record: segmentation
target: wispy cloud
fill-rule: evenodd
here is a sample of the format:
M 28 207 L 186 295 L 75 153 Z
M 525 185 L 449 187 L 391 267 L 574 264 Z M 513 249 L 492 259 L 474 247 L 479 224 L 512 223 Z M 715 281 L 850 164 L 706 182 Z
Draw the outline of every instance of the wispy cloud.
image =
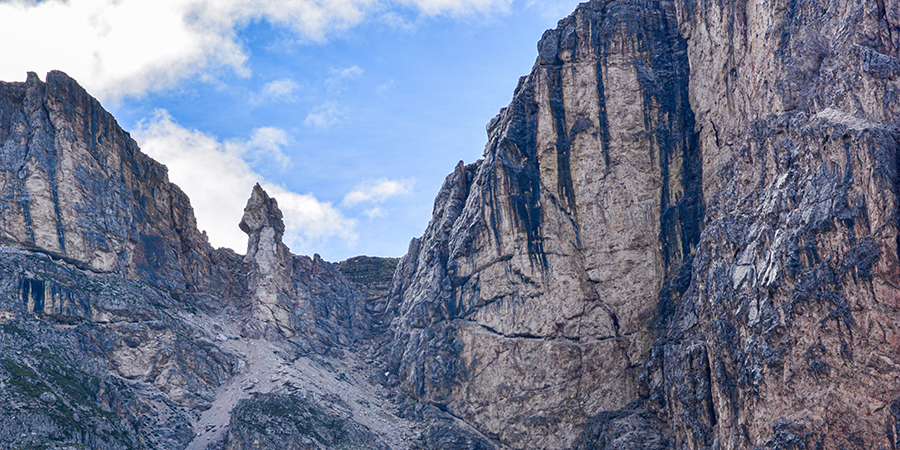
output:
M 153 0 L 9 0 L 0 2 L 0 42 L 20 42 L 25 35 L 29 45 L 9 45 L 4 49 L 0 80 L 23 80 L 27 71 L 43 73 L 53 69 L 63 70 L 75 78 L 94 95 L 105 101 L 172 87 L 184 79 L 195 78 L 216 80 L 226 69 L 246 78 L 251 72 L 246 66 L 247 54 L 237 36 L 238 28 L 253 20 L 264 21 L 290 31 L 302 40 L 321 43 L 331 35 L 353 27 L 374 15 L 384 15 L 399 6 L 412 7 L 424 15 L 488 13 L 507 9 L 511 0 Z
M 378 218 L 388 217 L 388 212 L 384 209 L 380 207 L 376 207 L 371 209 L 367 210 L 363 213 L 370 221 L 372 221 Z
M 343 79 L 352 79 L 360 77 L 364 74 L 364 70 L 355 64 L 354 66 L 348 68 L 342 69 L 332 69 L 332 73 L 334 73 L 338 78 Z
M 464 15 L 481 14 L 507 11 L 513 2 L 513 0 L 394 0 L 401 4 L 413 6 L 420 10 L 425 14 L 430 15 Z
M 364 70 L 358 66 L 355 65 L 351 67 L 342 69 L 331 69 L 332 76 L 326 79 L 325 84 L 326 87 L 331 94 L 336 94 L 345 90 L 345 82 L 351 80 L 359 78 L 363 76 Z
M 290 79 L 278 79 L 265 84 L 259 93 L 252 99 L 252 103 L 259 105 L 266 102 L 294 102 L 298 100 L 297 91 L 300 90 L 300 85 L 296 82 Z
M 395 80 L 388 80 L 387 82 L 380 85 L 375 88 L 375 93 L 380 96 L 384 95 L 385 94 L 396 84 Z
M 390 11 L 379 16 L 376 20 L 396 30 L 411 31 L 416 29 L 416 24 L 395 11 Z
M 263 166 L 275 166 L 282 170 L 288 167 L 291 161 L 282 148 L 289 144 L 289 137 L 285 131 L 274 127 L 264 127 L 255 130 L 249 140 L 243 141 L 228 141 L 224 143 L 226 151 L 237 154 L 244 160 L 254 167 Z
M 168 167 L 170 180 L 180 186 L 191 198 L 199 228 L 206 230 L 213 245 L 229 247 L 239 252 L 245 251 L 248 237 L 237 228 L 254 183 L 260 182 L 270 195 L 276 198 L 283 212 L 286 228 L 285 241 L 296 253 L 308 253 L 315 250 L 316 245 L 326 240 L 339 239 L 349 246 L 354 245 L 357 237 L 355 220 L 347 218 L 329 203 L 320 201 L 311 194 L 299 194 L 267 180 L 253 170 L 244 157 L 259 152 L 266 154 L 277 154 L 287 138 L 282 130 L 271 128 L 258 129 L 249 140 L 221 142 L 213 136 L 179 126 L 167 111 L 158 109 L 153 117 L 141 122 L 133 134 L 145 153 L 162 162 Z
M 304 125 L 308 127 L 324 130 L 332 127 L 342 122 L 346 116 L 346 109 L 341 106 L 336 101 L 327 101 L 313 109 L 307 116 L 304 121 Z
M 416 179 L 396 180 L 381 179 L 377 180 L 372 180 L 361 183 L 352 191 L 345 196 L 341 205 L 350 206 L 354 206 L 359 204 L 368 202 L 373 203 L 381 203 L 392 197 L 411 194 Z

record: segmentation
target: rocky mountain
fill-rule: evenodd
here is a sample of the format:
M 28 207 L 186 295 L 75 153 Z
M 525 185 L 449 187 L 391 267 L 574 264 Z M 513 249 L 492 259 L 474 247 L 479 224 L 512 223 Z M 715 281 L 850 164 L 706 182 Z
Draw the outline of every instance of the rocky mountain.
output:
M 543 35 L 532 72 L 518 81 L 511 104 L 489 123 L 484 159 L 455 167 L 436 197 L 433 220 L 401 260 L 360 257 L 335 264 L 291 253 L 282 241 L 285 225 L 276 201 L 256 185 L 238 226 L 249 235 L 246 254 L 212 248 L 196 226 L 189 200 L 98 103 L 61 71 L 0 88 L 0 449 L 353 449 L 896 449 L 900 443 L 900 273 L 898 221 L 900 186 L 900 3 L 877 0 L 592 0 Z
M 380 406 L 385 402 L 358 367 L 355 354 L 344 353 L 372 334 L 366 297 L 351 285 L 333 265 L 321 259 L 292 255 L 281 241 L 284 227 L 276 201 L 256 186 L 239 225 L 249 236 L 248 252 L 243 257 L 228 249 L 213 249 L 197 229 L 190 203 L 182 191 L 168 181 L 165 167 L 146 156 L 99 103 L 62 72 L 50 72 L 44 82 L 31 73 L 25 83 L 0 83 L 0 197 L 0 233 L 4 242 L 0 254 L 0 398 L 0 448 L 182 449 L 219 448 L 275 448 L 291 441 L 305 449 L 335 446 L 377 448 L 402 441 L 408 425 Z M 256 427 L 289 437 L 259 441 Z M 265 413 L 278 415 L 269 421 L 259 418 L 261 404 Z M 289 430 L 312 430 L 302 437 Z
M 688 95 L 687 46 L 679 34 L 672 4 L 649 2 L 591 2 L 544 35 L 538 46 L 540 55 L 532 73 L 520 81 L 510 106 L 488 125 L 489 138 L 483 162 L 459 167 L 446 180 L 436 202 L 435 216 L 422 239 L 414 241 L 398 270 L 393 290 L 399 309 L 391 358 L 399 384 L 419 398 L 442 405 L 513 448 L 567 448 L 574 444 L 584 420 L 600 412 L 620 409 L 638 397 L 638 376 L 656 335 L 653 325 L 661 289 L 674 299 L 685 284 L 682 267 L 698 240 L 702 215 L 701 162 Z
M 389 381 L 416 399 L 438 404 L 507 448 L 886 449 L 898 446 L 897 309 L 898 280 L 897 185 L 900 7 L 896 1 L 619 1 L 586 2 L 540 40 L 535 69 L 518 83 L 512 103 L 489 124 L 485 159 L 455 168 L 437 197 L 434 216 L 423 238 L 413 241 L 395 276 L 392 296 L 398 310 L 388 364 L 397 375 Z

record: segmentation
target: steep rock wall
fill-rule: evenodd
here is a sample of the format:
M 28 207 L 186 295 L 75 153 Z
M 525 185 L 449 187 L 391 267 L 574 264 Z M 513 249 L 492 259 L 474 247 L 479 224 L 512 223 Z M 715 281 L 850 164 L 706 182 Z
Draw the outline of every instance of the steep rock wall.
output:
M 119 273 L 129 277 L 137 277 L 169 291 L 179 291 L 208 288 L 213 268 L 210 259 L 212 250 L 198 230 L 189 201 L 182 191 L 168 181 L 165 167 L 140 152 L 137 145 L 106 111 L 73 80 L 61 72 L 50 72 L 44 83 L 32 72 L 25 83 L 1 83 L 0 91 L 0 195 L 4 199 L 0 213 L 0 232 L 7 243 L 43 252 L 90 270 Z
M 600 411 L 617 409 L 638 397 L 637 376 L 655 337 L 652 325 L 660 296 L 675 298 L 686 288 L 685 271 L 680 270 L 697 239 L 702 212 L 700 159 L 695 140 L 693 116 L 688 105 L 688 68 L 685 43 L 679 36 L 672 2 L 614 1 L 586 3 L 542 38 L 534 71 L 519 82 L 511 105 L 489 124 L 485 159 L 469 166 L 459 165 L 447 179 L 435 203 L 435 215 L 423 238 L 414 240 L 396 272 L 392 296 L 399 314 L 394 324 L 396 337 L 391 356 L 393 379 L 421 399 L 439 404 L 511 448 L 564 448 L 573 444 L 581 423 Z
M 678 0 L 681 33 L 687 38 L 691 69 L 691 104 L 697 116 L 707 209 L 706 223 L 694 262 L 693 285 L 669 319 L 667 337 L 654 350 L 648 366 L 648 394 L 670 422 L 680 444 L 688 448 L 819 448 L 828 449 L 897 448 L 898 381 L 897 346 L 898 282 L 897 235 L 898 179 L 898 82 L 900 55 L 897 2 L 796 1 L 784 2 Z
M 50 72 L 43 83 L 34 73 L 23 83 L 0 83 L 0 354 L 0 448 L 22 448 L 53 444 L 102 449 L 148 448 L 173 449 L 195 448 L 200 434 L 212 429 L 195 429 L 202 412 L 221 406 L 224 388 L 258 362 L 258 358 L 230 344 L 255 339 L 255 345 L 284 349 L 267 363 L 308 354 L 338 354 L 369 334 L 370 328 L 363 295 L 352 288 L 335 266 L 317 257 L 294 256 L 280 240 L 284 229 L 277 203 L 257 187 L 251 195 L 243 226 L 251 237 L 246 258 L 229 249 L 213 249 L 197 227 L 187 195 L 167 180 L 166 167 L 146 156 L 99 103 L 62 72 Z M 280 315 L 259 315 L 266 305 L 276 308 Z

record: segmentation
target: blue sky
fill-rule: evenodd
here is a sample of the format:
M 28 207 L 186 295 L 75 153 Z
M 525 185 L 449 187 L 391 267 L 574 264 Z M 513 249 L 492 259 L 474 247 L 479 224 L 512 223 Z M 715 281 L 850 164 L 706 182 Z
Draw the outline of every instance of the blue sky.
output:
M 260 182 L 280 202 L 287 228 L 285 242 L 298 254 L 320 253 L 327 260 L 338 261 L 355 255 L 402 256 L 411 238 L 422 234 L 430 218 L 435 194 L 458 161 L 472 162 L 481 157 L 486 140 L 485 124 L 509 102 L 519 77 L 531 71 L 540 34 L 574 9 L 578 1 L 490 0 L 71 0 L 0 0 L 0 37 L 5 42 L 26 42 L 0 61 L 0 80 L 23 81 L 28 70 L 42 75 L 53 68 L 66 71 L 97 97 L 147 153 L 169 166 L 171 180 L 183 188 L 191 198 L 201 229 L 207 230 L 212 244 L 246 251 L 246 236 L 236 227 L 253 183 Z

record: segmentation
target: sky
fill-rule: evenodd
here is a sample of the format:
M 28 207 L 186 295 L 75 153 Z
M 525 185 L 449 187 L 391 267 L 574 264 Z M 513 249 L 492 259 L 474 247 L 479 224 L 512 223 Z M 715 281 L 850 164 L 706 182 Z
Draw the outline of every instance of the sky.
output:
M 0 65 L 0 81 L 24 81 L 29 70 L 43 77 L 49 70 L 62 70 L 74 78 L 104 105 L 147 154 L 169 167 L 169 178 L 189 195 L 200 229 L 206 230 L 212 245 L 246 253 L 247 237 L 237 226 L 254 184 L 258 182 L 277 200 L 286 224 L 285 242 L 295 254 L 319 254 L 328 261 L 339 261 L 358 255 L 399 257 L 406 253 L 410 239 L 422 235 L 432 215 L 434 199 L 444 179 L 460 160 L 469 163 L 481 158 L 487 138 L 484 126 L 509 102 L 519 77 L 529 73 L 537 56 L 536 45 L 543 32 L 576 8 L 576 0 L 0 0 L 0 41 L 6 42 Z

